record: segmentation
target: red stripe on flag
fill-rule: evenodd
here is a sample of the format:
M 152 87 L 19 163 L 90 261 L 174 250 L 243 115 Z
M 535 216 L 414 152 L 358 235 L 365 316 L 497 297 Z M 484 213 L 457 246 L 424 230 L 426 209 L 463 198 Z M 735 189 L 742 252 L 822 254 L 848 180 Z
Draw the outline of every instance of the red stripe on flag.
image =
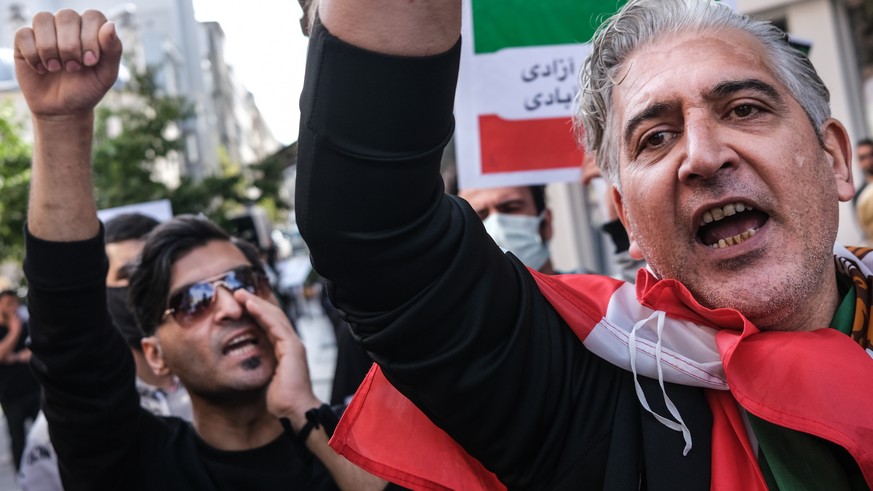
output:
M 569 168 L 581 166 L 583 159 L 583 151 L 577 146 L 570 117 L 512 121 L 503 119 L 495 115 L 479 115 L 479 123 L 482 170 L 483 174 L 523 171 L 531 171 L 560 168 Z

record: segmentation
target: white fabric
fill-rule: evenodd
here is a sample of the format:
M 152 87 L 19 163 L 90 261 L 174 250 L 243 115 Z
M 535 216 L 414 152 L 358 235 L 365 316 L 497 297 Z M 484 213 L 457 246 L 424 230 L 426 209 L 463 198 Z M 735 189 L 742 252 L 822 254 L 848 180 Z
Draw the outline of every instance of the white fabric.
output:
M 664 385 L 662 358 L 661 340 L 666 317 L 666 313 L 662 311 L 654 311 L 651 316 L 636 323 L 630 333 L 628 346 L 631 368 L 633 375 L 637 397 L 644 409 L 654 416 L 661 423 L 672 430 L 682 432 L 685 443 L 683 455 L 687 455 L 692 447 L 692 443 L 690 431 L 684 422 L 675 405 L 667 394 Z M 657 328 L 658 338 L 655 351 L 659 383 L 665 403 L 670 413 L 676 421 L 671 420 L 656 413 L 650 407 L 638 379 L 638 374 L 636 368 L 636 361 L 638 353 L 636 346 L 636 333 L 653 318 L 657 318 Z
M 664 381 L 684 385 L 724 390 L 728 389 L 721 360 L 715 344 L 716 329 L 664 316 L 662 331 L 659 336 L 656 326 L 645 324 L 637 326 L 638 320 L 651 318 L 657 311 L 640 305 L 636 297 L 635 286 L 631 284 L 623 284 L 611 297 L 606 313 L 583 342 L 587 349 L 599 357 L 623 369 L 631 371 L 631 357 L 629 349 L 631 331 L 635 331 L 634 351 L 637 355 L 634 359 L 636 373 L 656 380 L 661 372 Z

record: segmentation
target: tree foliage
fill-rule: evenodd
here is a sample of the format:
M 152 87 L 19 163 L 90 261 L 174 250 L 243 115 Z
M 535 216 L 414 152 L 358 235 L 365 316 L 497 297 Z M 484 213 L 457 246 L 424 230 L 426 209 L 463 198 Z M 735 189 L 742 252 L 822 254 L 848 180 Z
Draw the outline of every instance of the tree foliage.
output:
M 193 115 L 193 109 L 183 98 L 163 95 L 155 84 L 154 69 L 148 68 L 144 71 L 132 73 L 130 81 L 114 94 L 111 103 L 103 104 L 97 108 L 93 157 L 95 196 L 99 209 L 165 198 L 167 194 L 167 186 L 156 179 L 157 174 L 156 162 L 183 149 L 183 140 L 178 135 L 170 136 L 177 125 Z
M 12 105 L 5 102 L 0 108 L 0 263 L 4 260 L 20 261 L 23 256 L 23 227 L 26 215 L 26 206 L 30 175 L 30 165 L 31 147 L 21 139 L 22 126 L 16 121 Z

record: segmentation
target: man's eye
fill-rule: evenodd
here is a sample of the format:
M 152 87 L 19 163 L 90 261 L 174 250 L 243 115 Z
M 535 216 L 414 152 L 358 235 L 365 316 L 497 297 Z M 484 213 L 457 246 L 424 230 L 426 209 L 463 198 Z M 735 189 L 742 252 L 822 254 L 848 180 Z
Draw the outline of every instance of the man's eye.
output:
M 758 110 L 757 108 L 751 105 L 745 104 L 735 107 L 732 111 L 734 115 L 741 118 L 745 118 L 754 115 Z
M 682 133 L 671 128 L 653 129 L 641 135 L 636 152 L 637 156 L 647 152 L 656 151 L 660 151 L 669 148 Z
M 656 148 L 662 145 L 667 141 L 669 137 L 669 133 L 665 131 L 660 131 L 651 134 L 645 138 L 643 142 L 642 149 Z

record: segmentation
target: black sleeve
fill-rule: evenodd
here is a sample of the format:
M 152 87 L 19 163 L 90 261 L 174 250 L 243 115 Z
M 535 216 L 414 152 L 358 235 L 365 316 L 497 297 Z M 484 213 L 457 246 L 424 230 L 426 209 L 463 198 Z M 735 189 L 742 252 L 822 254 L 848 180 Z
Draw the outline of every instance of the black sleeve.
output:
M 30 312 L 31 346 L 32 351 L 31 366 L 45 393 L 44 411 L 49 424 L 51 438 L 57 453 L 62 478 L 66 489 L 121 489 L 135 477 L 132 467 L 134 463 L 135 432 L 140 416 L 138 396 L 134 387 L 135 372 L 130 350 L 109 320 L 105 297 L 105 280 L 107 265 L 101 229 L 99 236 L 86 241 L 65 243 L 43 241 L 26 233 L 26 257 L 24 269 L 29 284 L 28 305 Z
M 453 130 L 452 109 L 460 45 L 443 54 L 424 58 L 402 58 L 371 53 L 346 44 L 318 25 L 312 35 L 303 95 L 296 201 L 298 225 L 311 251 L 315 269 L 330 282 L 332 301 L 342 310 L 362 344 L 379 363 L 392 383 L 510 487 L 544 487 L 561 479 L 600 440 L 613 404 L 601 388 L 615 377 L 616 371 L 590 355 L 538 290 L 532 277 L 517 259 L 502 252 L 487 235 L 477 214 L 463 201 L 444 194 L 439 171 L 440 155 Z

